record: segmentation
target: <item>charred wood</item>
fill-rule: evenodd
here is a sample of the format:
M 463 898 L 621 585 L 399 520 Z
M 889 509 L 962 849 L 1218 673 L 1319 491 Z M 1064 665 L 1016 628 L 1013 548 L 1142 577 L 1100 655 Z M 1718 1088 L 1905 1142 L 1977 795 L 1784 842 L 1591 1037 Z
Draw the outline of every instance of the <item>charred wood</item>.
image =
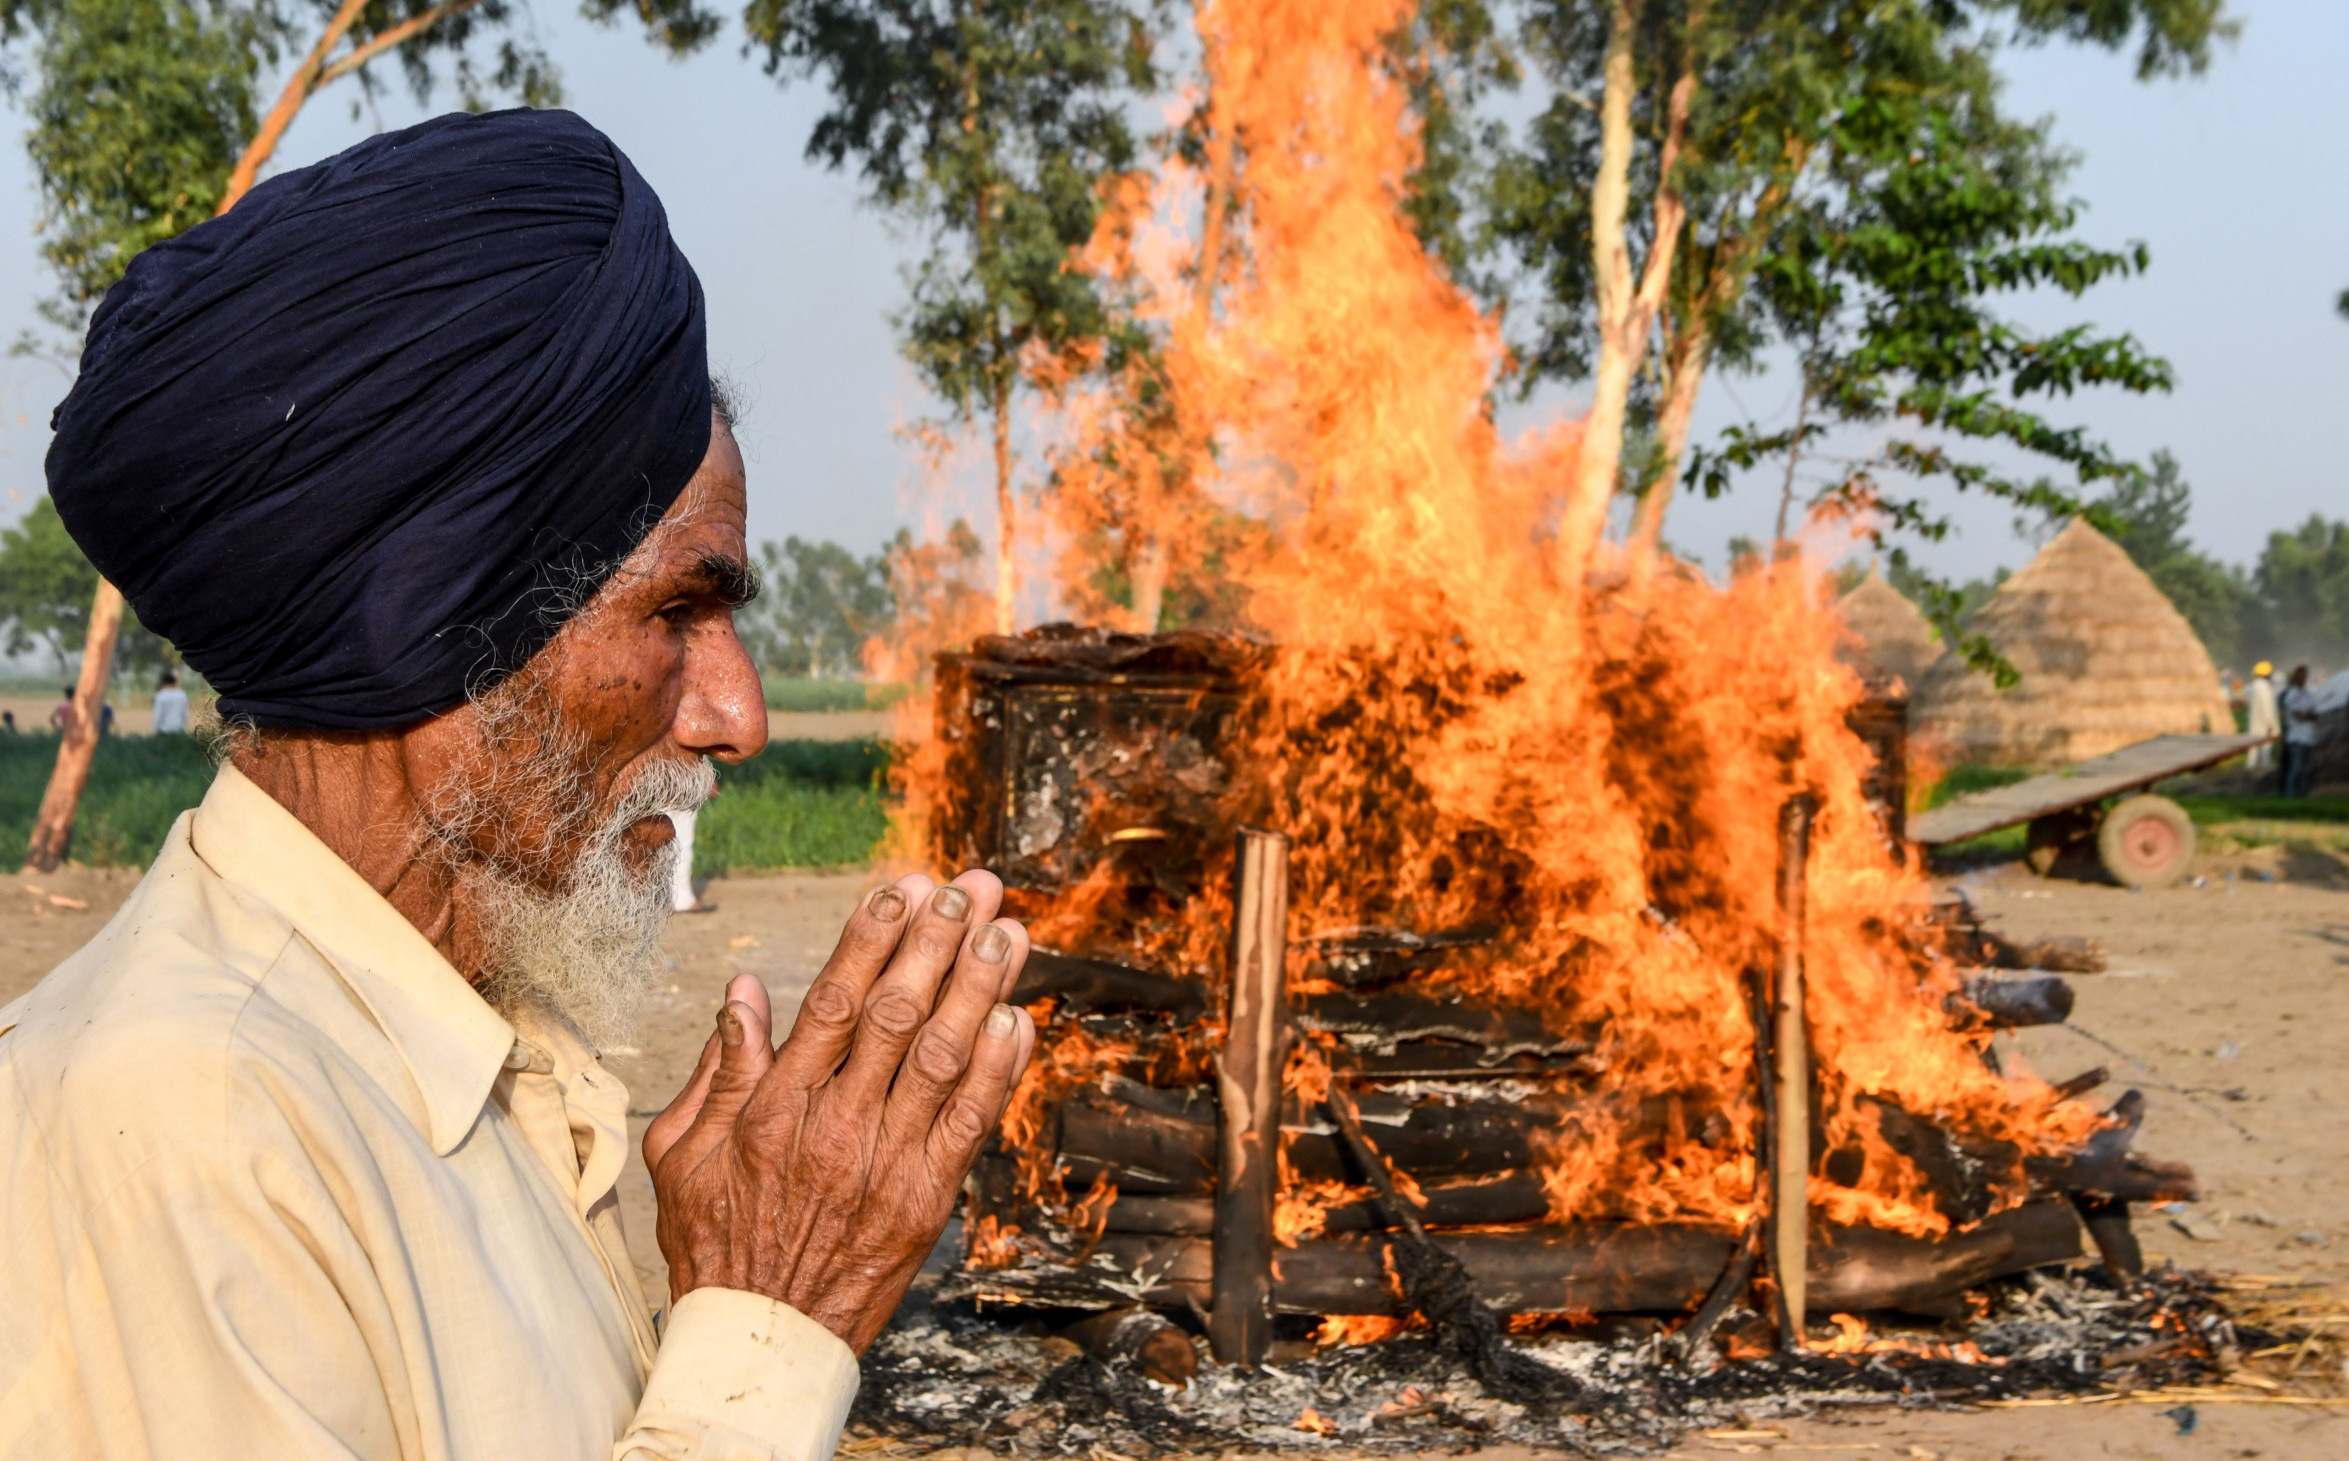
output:
M 1024 1006 L 1049 997 L 1058 999 L 1062 1007 L 1071 1011 L 1163 1014 L 1185 1024 L 1206 1014 L 1209 990 L 1201 981 L 1181 979 L 1117 963 L 1032 949 L 1010 1001 Z
M 1964 1317 L 1963 1290 L 1997 1277 L 2076 1258 L 2080 1253 L 2080 1226 L 2069 1204 L 2059 1199 L 2036 1200 L 1936 1238 L 1919 1238 L 1871 1228 L 1826 1229 L 1810 1265 L 1807 1304 L 1810 1313 L 1894 1310 L 1942 1318 Z
M 1728 1264 L 1689 1323 L 1673 1339 L 1683 1365 L 1696 1360 L 1731 1307 L 1745 1296 L 1760 1260 L 1767 1228 L 1759 1213 L 1747 1223 Z
M 2129 1279 L 2141 1275 L 2144 1269 L 2142 1251 L 2134 1235 L 2127 1201 L 2119 1198 L 2083 1194 L 2072 1197 L 2077 1214 L 2095 1246 L 2106 1270 L 2116 1278 Z
M 2044 975 L 2022 978 L 2006 978 L 1993 975 L 1978 975 L 1965 979 L 1962 997 L 1952 997 L 1947 1006 L 1951 1014 L 1978 1027 L 2011 1028 L 2064 1023 L 2074 1007 L 2075 995 L 2069 983 L 2057 975 Z
M 1502 1232 L 1430 1233 L 1429 1242 L 1463 1263 L 1484 1303 L 1510 1313 L 1670 1313 L 1698 1309 L 1734 1258 L 1738 1235 L 1679 1224 L 1579 1223 Z M 1967 1286 L 2079 1256 L 2081 1229 L 2067 1202 L 2057 1199 L 2030 1203 L 1936 1239 L 1869 1229 L 1819 1228 L 1806 1275 L 1811 1314 L 1896 1310 L 1939 1316 L 1953 1312 Z M 1120 1307 L 1139 1301 L 1170 1309 L 1207 1301 L 1212 1263 L 1208 1238 L 1105 1233 L 1082 1269 L 1059 1265 L 951 1274 L 940 1291 L 946 1297 L 989 1297 L 1082 1307 Z M 1275 1298 L 1281 1311 L 1308 1314 L 1397 1314 L 1402 1308 L 1388 1272 L 1384 1234 L 1342 1234 L 1303 1242 L 1277 1256 Z
M 1357 993 L 1348 991 L 1305 995 L 1297 1001 L 1295 1020 L 1300 1029 L 1340 1036 L 1350 1048 L 1393 1052 L 1401 1042 L 1450 1041 L 1476 1046 L 1498 1055 L 1582 1053 L 1589 1043 L 1553 1032 L 1536 1011 L 1500 1007 L 1456 997 L 1443 1000 L 1402 992 Z
M 2093 1134 L 2078 1151 L 2058 1156 L 2028 1158 L 2026 1168 L 2036 1185 L 2044 1190 L 2136 1201 L 2199 1201 L 2199 1183 L 2191 1169 L 2183 1164 L 2146 1157 L 2130 1149 L 2143 1120 L 2145 1102 L 2142 1093 L 2130 1089 L 2106 1113 L 2113 1123 Z
M 2056 1099 L 2061 1100 L 2075 1099 L 2104 1084 L 2111 1078 L 2108 1067 L 2096 1066 L 2055 1085 L 2051 1089 Z
M 1104 1178 L 1125 1194 L 1191 1194 L 1212 1191 L 1215 1175 L 1215 1134 L 1213 1124 L 1168 1115 L 1085 1092 L 1061 1106 L 1058 1149 L 1067 1181 L 1082 1187 Z
M 1088 1088 L 1070 1099 L 1061 1109 L 1059 1149 L 1068 1183 L 1081 1188 L 1104 1176 L 1125 1194 L 1174 1195 L 1209 1193 L 1215 1184 L 1214 1127 L 1208 1121 L 1170 1114 L 1162 1101 L 1155 1110 Z M 1534 1133 L 1555 1123 L 1555 1115 L 1533 1108 L 1482 1102 L 1447 1105 L 1428 1103 L 1374 1107 L 1365 1119 L 1374 1138 L 1394 1163 L 1424 1185 L 1450 1177 L 1523 1169 L 1535 1163 Z M 1288 1167 L 1301 1179 L 1361 1184 L 1369 1178 L 1344 1151 L 1324 1107 L 1316 1105 L 1310 1113 L 1292 1110 L 1285 1132 Z
M 1149 1379 L 1180 1388 L 1186 1387 L 1198 1368 L 1198 1354 L 1185 1332 L 1162 1316 L 1142 1307 L 1093 1314 L 1063 1329 L 1062 1335 L 1082 1347 L 1089 1357 L 1104 1364 L 1124 1360 Z
M 1352 1080 L 1371 1081 L 1414 1079 L 1480 1079 L 1503 1078 L 1546 1080 L 1592 1073 L 1587 1042 L 1562 1042 L 1554 1054 L 1506 1054 L 1481 1046 L 1439 1041 L 1405 1041 L 1396 1043 L 1391 1051 L 1336 1049 L 1327 1054 L 1332 1073 Z
M 1405 1302 L 1428 1321 L 1442 1347 L 1466 1362 L 1489 1392 L 1526 1399 L 1558 1385 L 1539 1364 L 1506 1348 L 1497 1315 L 1480 1300 L 1476 1282 L 1459 1258 L 1432 1243 L 1417 1206 L 1400 1195 L 1391 1167 L 1366 1136 L 1351 1095 L 1342 1088 L 1333 1088 L 1327 1104 L 1348 1154 L 1369 1174 L 1379 1218 L 1394 1233 L 1394 1268 Z
M 1487 944 L 1500 935 L 1500 925 L 1490 924 L 1423 934 L 1407 930 L 1363 927 L 1337 931 L 1313 941 L 1314 954 L 1306 968 L 1306 976 L 1357 990 L 1392 984 L 1442 966 L 1453 950 Z
M 1420 1222 L 1431 1227 L 1504 1226 L 1534 1222 L 1548 1215 L 1549 1199 L 1539 1176 L 1528 1172 L 1510 1172 L 1490 1180 L 1421 1187 Z M 1334 1205 L 1325 1213 L 1324 1230 L 1332 1233 L 1375 1230 L 1382 1225 L 1375 1202 L 1363 1201 Z

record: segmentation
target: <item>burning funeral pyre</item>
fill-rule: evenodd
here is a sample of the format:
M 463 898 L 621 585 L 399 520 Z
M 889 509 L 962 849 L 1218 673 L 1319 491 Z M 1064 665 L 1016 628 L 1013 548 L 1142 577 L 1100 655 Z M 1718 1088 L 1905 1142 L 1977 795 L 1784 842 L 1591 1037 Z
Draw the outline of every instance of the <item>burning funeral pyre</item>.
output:
M 1841 629 L 1799 554 L 1720 583 L 1605 543 L 1606 495 L 1578 494 L 1573 425 L 1504 444 L 1485 405 L 1503 359 L 1494 328 L 1440 272 L 1396 208 L 1415 151 L 1386 44 L 1407 8 L 1359 3 L 1203 9 L 1211 139 L 1203 175 L 1176 160 L 1117 200 L 1096 247 L 1157 339 L 1148 392 L 1123 379 L 1072 403 L 1052 499 L 1074 542 L 1113 543 L 1151 617 L 1173 578 L 1212 571 L 1228 633 L 1053 629 L 980 639 L 942 655 L 920 745 L 902 768 L 909 848 L 937 865 L 995 868 L 1037 945 L 1018 996 L 1038 1014 L 1039 1052 L 965 1205 L 965 1258 L 938 1292 L 1014 1315 L 1099 1310 L 1137 1346 L 1134 1308 L 1204 1330 L 1218 1359 L 1254 1366 L 1296 1325 L 1334 1342 L 1391 1336 L 1422 1322 L 1487 1395 L 1539 1395 L 1547 1380 L 1508 1333 L 1621 1321 L 1668 1328 L 1689 1355 L 1798 1348 L 1811 1320 L 1865 1314 L 1997 1319 L 1983 1285 L 2081 1257 L 2084 1231 L 2112 1275 L 2137 1273 L 2126 1202 L 2190 1196 L 2192 1174 L 2131 1152 L 2143 1100 L 2089 1104 L 2099 1071 L 2054 1084 L 1991 1058 L 1996 1029 L 2064 1017 L 2070 991 L 2046 969 L 2087 951 L 2003 946 L 1934 894 L 1898 835 L 1907 779 L 1897 706 L 1836 660 Z M 2137 1288 L 2107 1300 L 2108 1338 L 2175 1316 L 2169 1301 Z M 1188 257 L 1162 225 L 1203 207 L 1211 226 Z M 2083 1328 L 2057 1371 L 2093 1371 Z M 1062 578 L 1072 600 L 1100 575 L 1080 560 Z

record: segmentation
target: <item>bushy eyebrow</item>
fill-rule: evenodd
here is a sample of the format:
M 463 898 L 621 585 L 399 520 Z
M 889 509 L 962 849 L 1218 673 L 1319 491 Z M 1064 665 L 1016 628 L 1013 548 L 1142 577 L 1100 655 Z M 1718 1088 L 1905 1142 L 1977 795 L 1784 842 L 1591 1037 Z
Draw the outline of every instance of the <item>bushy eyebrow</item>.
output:
M 761 592 L 762 587 L 758 570 L 748 562 L 725 554 L 703 553 L 687 571 L 678 586 L 679 592 L 706 595 L 718 599 L 729 608 L 739 608 L 755 599 Z

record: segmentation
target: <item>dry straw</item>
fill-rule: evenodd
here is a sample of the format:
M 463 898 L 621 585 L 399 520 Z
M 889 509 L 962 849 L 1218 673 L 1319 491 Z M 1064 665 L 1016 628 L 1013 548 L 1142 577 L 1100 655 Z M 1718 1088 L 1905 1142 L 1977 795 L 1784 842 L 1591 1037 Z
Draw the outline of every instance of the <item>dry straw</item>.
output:
M 2084 520 L 2074 520 L 2026 567 L 2003 584 L 1972 622 L 2021 674 L 2020 682 L 2005 691 L 1954 656 L 1941 657 L 1914 686 L 1911 725 L 1951 762 L 2051 767 L 2093 757 L 2160 734 L 2229 733 L 2234 722 L 2212 661 L 2187 621 L 2123 551 Z
M 1923 613 L 1872 569 L 1866 578 L 1838 600 L 1837 609 L 1855 639 L 1846 645 L 1843 657 L 1874 684 L 1897 678 L 1909 694 L 1917 692 L 1928 668 L 1942 652 Z

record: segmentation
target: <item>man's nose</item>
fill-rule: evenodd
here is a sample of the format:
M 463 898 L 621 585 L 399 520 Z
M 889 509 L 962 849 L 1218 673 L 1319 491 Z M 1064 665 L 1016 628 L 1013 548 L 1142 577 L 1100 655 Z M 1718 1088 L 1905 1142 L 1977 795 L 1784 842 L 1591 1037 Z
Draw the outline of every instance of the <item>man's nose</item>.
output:
M 759 672 L 729 622 L 722 621 L 689 639 L 684 666 L 684 682 L 672 735 L 684 749 L 729 763 L 742 762 L 762 750 L 768 742 L 768 719 Z

